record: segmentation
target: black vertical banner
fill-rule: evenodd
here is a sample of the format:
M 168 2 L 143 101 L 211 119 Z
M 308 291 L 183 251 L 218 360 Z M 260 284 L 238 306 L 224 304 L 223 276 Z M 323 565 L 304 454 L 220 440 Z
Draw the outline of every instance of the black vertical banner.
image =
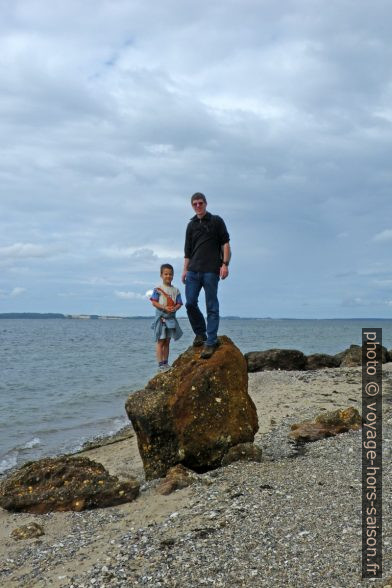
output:
M 362 333 L 362 481 L 362 578 L 382 578 L 382 573 L 382 328 L 363 328 Z

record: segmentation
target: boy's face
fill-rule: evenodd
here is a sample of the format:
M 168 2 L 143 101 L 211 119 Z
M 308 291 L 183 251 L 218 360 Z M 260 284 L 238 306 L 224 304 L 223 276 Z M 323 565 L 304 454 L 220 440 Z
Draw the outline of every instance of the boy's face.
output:
M 161 276 L 162 280 L 165 285 L 171 285 L 171 283 L 173 279 L 173 273 L 171 269 L 166 268 L 162 270 Z

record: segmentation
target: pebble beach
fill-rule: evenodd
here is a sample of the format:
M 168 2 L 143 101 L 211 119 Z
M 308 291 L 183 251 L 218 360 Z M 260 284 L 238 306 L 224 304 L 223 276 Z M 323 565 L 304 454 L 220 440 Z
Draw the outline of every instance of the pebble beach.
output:
M 113 474 L 125 479 L 131 474 L 141 481 L 141 495 L 133 502 L 116 507 L 79 512 L 53 513 L 44 515 L 14 514 L 0 509 L 0 582 L 7 587 L 142 587 L 180 587 L 217 586 L 250 587 L 353 588 L 363 586 L 392 586 L 392 502 L 391 495 L 392 421 L 392 362 L 383 366 L 384 409 L 383 414 L 383 558 L 384 568 L 383 579 L 361 580 L 361 432 L 351 432 L 305 445 L 298 449 L 287 439 L 291 424 L 314 417 L 324 411 L 351 406 L 361 409 L 361 368 L 338 368 L 310 371 L 268 371 L 249 374 L 249 392 L 257 408 L 260 427 L 254 442 L 263 450 L 263 462 L 238 462 L 198 476 L 195 484 L 166 496 L 159 495 L 155 489 L 159 481 L 145 482 L 135 435 L 127 431 L 120 440 L 113 439 L 84 451 L 84 455 L 101 463 Z M 44 528 L 44 536 L 18 542 L 10 536 L 15 528 L 35 521 Z

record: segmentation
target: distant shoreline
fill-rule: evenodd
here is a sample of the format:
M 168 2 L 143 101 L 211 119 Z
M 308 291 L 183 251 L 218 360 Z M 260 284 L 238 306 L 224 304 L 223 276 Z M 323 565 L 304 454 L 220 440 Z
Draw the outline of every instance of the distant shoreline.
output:
M 55 319 L 88 320 L 115 320 L 154 319 L 153 315 L 120 316 L 112 315 L 78 314 L 46 313 L 22 312 L 24 313 L 0 313 L 0 319 Z M 339 321 L 391 321 L 391 317 L 380 318 L 368 317 L 349 317 L 342 318 L 338 317 L 320 318 L 275 317 L 245 317 L 228 315 L 219 317 L 225 320 L 268 320 L 281 321 L 285 320 L 290 321 L 332 321 L 330 320 Z M 181 320 L 187 317 L 177 317 Z

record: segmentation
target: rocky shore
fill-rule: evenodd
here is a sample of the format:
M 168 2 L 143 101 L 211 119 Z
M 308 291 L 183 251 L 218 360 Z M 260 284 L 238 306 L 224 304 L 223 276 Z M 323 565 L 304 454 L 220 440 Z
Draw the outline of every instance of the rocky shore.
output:
M 258 410 L 259 430 L 254 441 L 263 451 L 263 462 L 237 462 L 197 476 L 193 485 L 165 496 L 157 492 L 158 480 L 146 481 L 135 438 L 129 431 L 123 439 L 89 448 L 81 454 L 101 463 L 114 475 L 125 480 L 132 474 L 141 482 L 140 495 L 135 501 L 115 507 L 79 512 L 62 512 L 34 515 L 25 513 L 13 514 L 0 509 L 0 581 L 6 587 L 142 587 L 189 587 L 210 586 L 257 587 L 346 588 L 392 585 L 392 499 L 391 484 L 392 440 L 392 363 L 383 364 L 384 382 L 384 461 L 383 496 L 384 580 L 365 581 L 361 580 L 361 431 L 350 432 L 299 447 L 289 441 L 288 434 L 293 423 L 314 417 L 323 411 L 351 407 L 361 408 L 361 372 L 359 367 L 345 367 L 308 371 L 266 371 L 249 374 L 249 393 Z M 15 529 L 34 522 L 42 527 L 44 534 L 36 538 L 20 541 L 10 536 Z

